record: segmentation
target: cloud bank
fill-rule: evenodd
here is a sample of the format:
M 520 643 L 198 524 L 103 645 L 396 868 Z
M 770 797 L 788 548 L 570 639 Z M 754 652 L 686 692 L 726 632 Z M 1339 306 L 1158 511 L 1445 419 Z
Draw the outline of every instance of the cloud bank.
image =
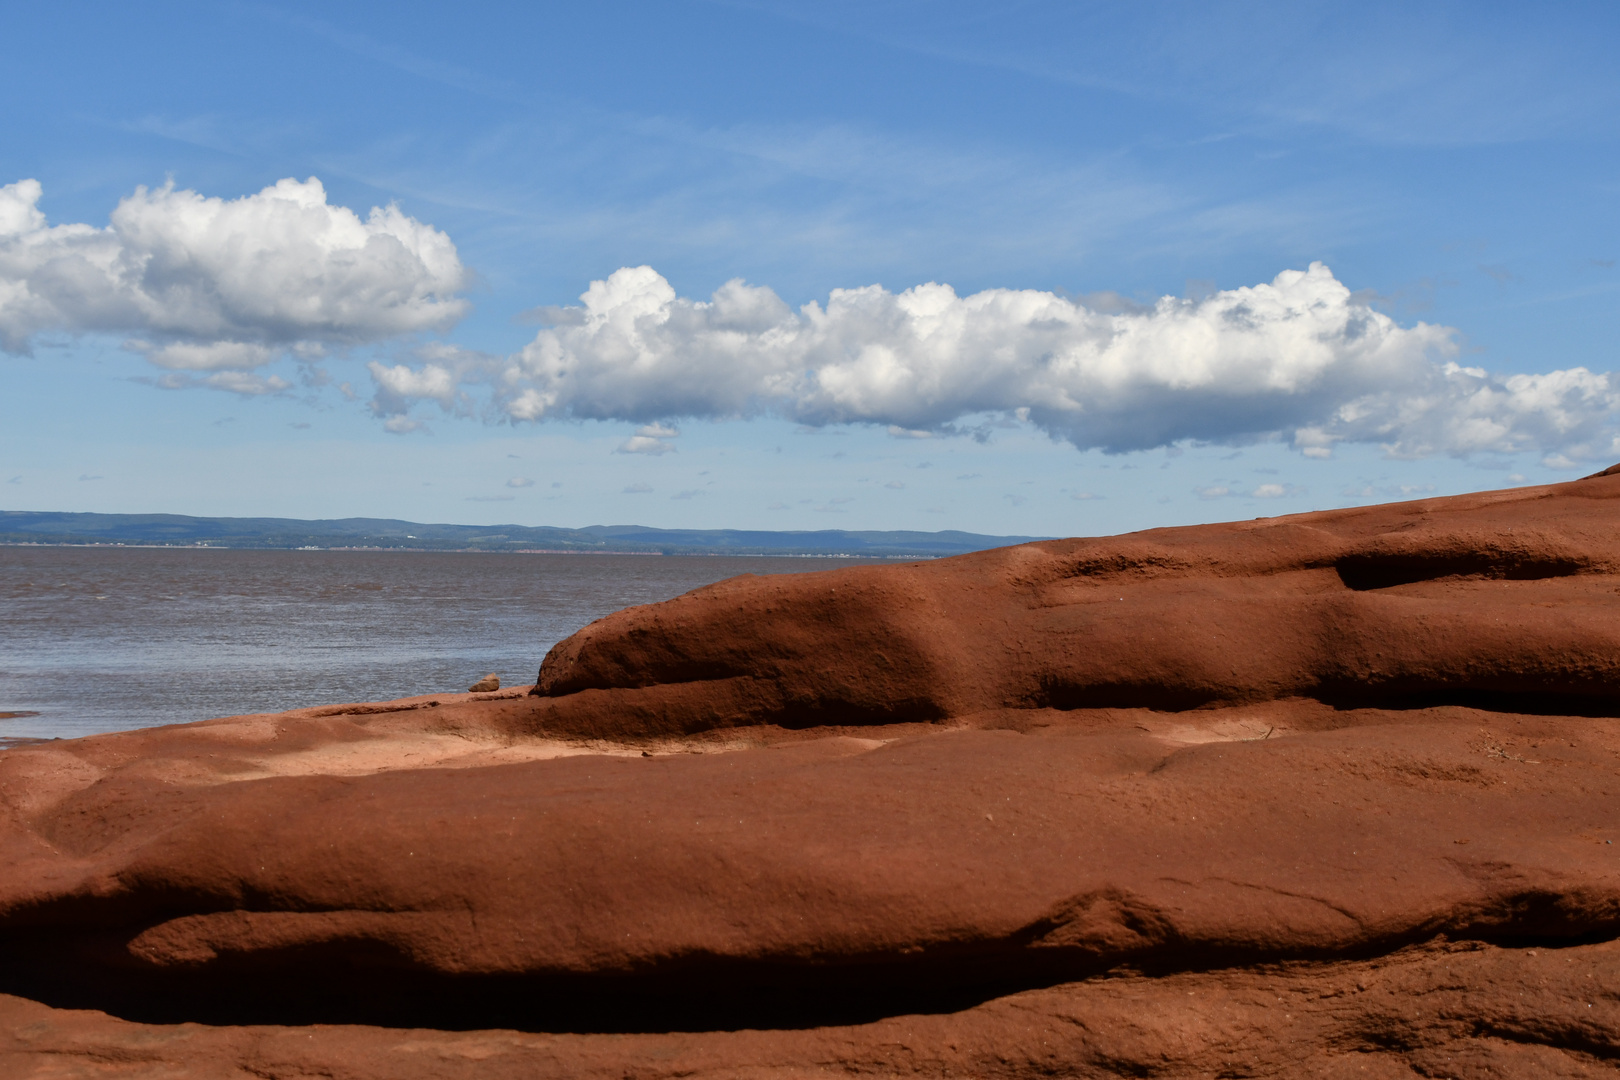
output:
M 42 185 L 30 179 L 0 187 L 0 349 L 26 353 L 37 336 L 48 332 L 130 334 L 125 344 L 167 371 L 170 385 L 205 384 L 246 393 L 278 389 L 288 384 L 254 371 L 285 354 L 312 360 L 330 348 L 366 344 L 414 332 L 447 328 L 465 313 L 468 303 L 456 295 L 469 278 L 448 235 L 403 214 L 397 207 L 373 208 L 364 220 L 348 208 L 330 205 L 320 181 L 287 179 L 245 198 L 224 200 L 169 186 L 138 189 L 118 204 L 105 229 L 83 224 L 49 225 L 39 207 Z
M 957 431 L 988 414 L 1016 417 L 1078 447 L 1128 452 L 1183 441 L 1236 442 L 1281 435 L 1310 456 L 1328 456 L 1338 441 L 1379 442 L 1398 455 L 1539 450 L 1577 455 L 1609 452 L 1620 385 L 1582 368 L 1499 378 L 1457 363 L 1457 331 L 1425 323 L 1405 328 L 1353 295 L 1323 264 L 1283 272 L 1269 283 L 1106 312 L 1046 291 L 994 289 L 960 297 L 949 285 L 929 283 L 895 294 L 879 286 L 834 290 L 827 301 L 793 310 L 768 288 L 731 280 L 704 302 L 683 298 L 651 267 L 624 268 L 590 286 L 579 305 L 548 311 L 552 325 L 512 357 L 445 354 L 419 367 L 373 365 L 379 415 L 401 415 L 415 400 L 466 401 L 466 385 L 487 384 L 494 413 L 517 422 L 566 417 L 657 424 L 667 420 L 778 415 L 809 425 L 876 423 L 902 434 Z M 647 428 L 623 448 L 658 452 Z
M 1238 442 L 1282 436 L 1310 456 L 1329 456 L 1340 441 L 1379 443 L 1400 456 L 1541 450 L 1553 461 L 1612 455 L 1620 380 L 1582 368 L 1501 376 L 1460 364 L 1456 330 L 1423 323 L 1404 327 L 1351 293 L 1324 265 L 1317 263 L 1250 287 L 1104 310 L 1048 291 L 992 289 L 961 297 L 947 284 L 927 283 L 895 294 L 878 285 L 832 291 L 826 301 L 793 309 L 770 289 L 733 279 L 706 300 L 683 298 L 651 266 L 626 267 L 589 286 L 579 305 L 548 310 L 550 325 L 515 355 L 495 356 L 429 340 L 412 363 L 369 364 L 376 390 L 370 408 L 396 433 L 423 427 L 410 413 L 418 402 L 520 422 L 564 418 L 628 421 L 642 426 L 619 451 L 655 455 L 674 450 L 675 421 L 775 415 L 808 425 L 877 424 L 900 436 L 987 432 L 989 423 L 1015 417 L 1079 448 L 1129 452 L 1183 441 Z M 47 223 L 33 179 L 0 187 L 0 349 L 22 354 L 43 334 L 112 334 L 163 370 L 162 386 L 204 385 L 248 395 L 287 389 L 290 383 L 261 369 L 285 356 L 312 362 L 332 351 L 448 328 L 469 309 L 460 293 L 471 278 L 448 235 L 389 206 L 360 215 L 329 203 L 321 183 L 282 179 L 254 195 L 227 201 L 172 187 L 140 188 L 119 203 L 105 227 Z

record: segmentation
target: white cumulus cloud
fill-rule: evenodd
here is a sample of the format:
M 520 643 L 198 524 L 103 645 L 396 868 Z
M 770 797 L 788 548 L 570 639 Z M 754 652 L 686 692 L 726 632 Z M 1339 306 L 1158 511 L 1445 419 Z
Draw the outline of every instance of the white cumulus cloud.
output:
M 168 385 L 203 384 L 260 393 L 277 380 L 239 376 L 287 354 L 313 360 L 328 350 L 448 327 L 465 313 L 468 303 L 457 295 L 469 278 L 448 235 L 407 216 L 394 206 L 372 209 L 365 219 L 346 207 L 330 205 L 319 179 L 303 181 L 285 179 L 253 195 L 228 201 L 173 187 L 140 188 L 117 204 L 105 228 L 84 224 L 49 225 L 38 205 L 43 193 L 38 181 L 24 180 L 0 187 L 0 349 L 25 353 L 38 333 L 51 332 L 129 334 L 125 345 L 170 372 L 237 374 L 227 379 L 168 380 Z
M 640 427 L 635 434 L 616 449 L 617 453 L 636 453 L 656 455 L 672 452 L 676 449 L 671 440 L 679 436 L 679 430 L 662 424 L 655 423 Z
M 494 408 L 514 421 L 567 417 L 655 424 L 679 418 L 725 418 L 775 414 L 809 425 L 860 423 L 882 425 L 899 438 L 951 432 L 985 414 L 1030 423 L 1081 448 L 1129 451 L 1186 440 L 1225 441 L 1284 436 L 1308 456 L 1327 457 L 1339 441 L 1377 442 L 1402 455 L 1541 449 L 1580 455 L 1609 431 L 1620 388 L 1609 376 L 1580 369 L 1500 377 L 1456 364 L 1456 331 L 1427 323 L 1403 326 L 1357 297 L 1320 262 L 1253 286 L 1106 310 L 1044 291 L 993 289 L 961 297 L 948 285 L 928 283 L 895 294 L 879 286 L 834 290 L 826 301 L 792 309 L 770 289 L 731 280 L 705 301 L 683 298 L 651 267 L 624 268 L 590 286 L 578 306 L 551 310 L 552 323 L 519 353 L 454 369 L 428 364 L 379 381 L 379 413 L 402 413 L 414 399 L 448 400 L 462 381 L 489 384 Z M 642 431 L 621 450 L 660 453 L 665 439 Z M 407 390 L 405 372 L 425 381 L 421 392 Z

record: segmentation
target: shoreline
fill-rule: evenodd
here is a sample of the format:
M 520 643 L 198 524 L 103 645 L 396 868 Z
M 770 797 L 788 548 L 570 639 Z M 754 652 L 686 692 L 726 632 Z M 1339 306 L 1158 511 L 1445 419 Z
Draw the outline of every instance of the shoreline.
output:
M 444 553 L 498 555 L 544 554 L 549 555 L 767 558 L 897 561 L 925 561 L 953 556 L 937 554 L 870 554 L 843 552 L 807 552 L 764 550 L 708 550 L 672 551 L 633 549 L 572 549 L 520 548 L 497 550 L 470 547 L 320 546 L 256 546 L 201 543 L 181 544 L 144 544 L 117 542 L 62 542 L 0 541 L 0 547 L 32 548 L 166 550 L 373 552 L 404 553 Z

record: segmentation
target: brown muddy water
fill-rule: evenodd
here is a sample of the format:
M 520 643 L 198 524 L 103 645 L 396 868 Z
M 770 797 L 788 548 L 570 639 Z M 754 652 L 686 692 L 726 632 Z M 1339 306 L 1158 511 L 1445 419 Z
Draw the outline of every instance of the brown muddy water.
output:
M 280 551 L 91 547 L 0 547 L 0 739 L 64 737 L 327 703 L 376 700 L 465 689 L 486 672 L 497 672 L 505 686 L 530 683 L 550 646 L 597 618 L 627 606 L 663 600 L 734 575 L 816 571 L 872 560 L 774 557 L 498 554 L 448 552 Z

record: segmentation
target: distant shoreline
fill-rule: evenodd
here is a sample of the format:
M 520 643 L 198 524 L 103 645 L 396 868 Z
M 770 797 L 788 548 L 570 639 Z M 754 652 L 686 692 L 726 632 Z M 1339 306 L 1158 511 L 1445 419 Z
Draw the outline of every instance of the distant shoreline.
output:
M 0 541 L 0 548 L 80 548 L 187 551 L 337 552 L 398 553 L 446 553 L 492 555 L 537 555 L 775 558 L 820 559 L 862 559 L 906 561 L 929 560 L 948 556 L 933 554 L 897 554 L 824 551 L 812 552 L 713 549 L 709 550 L 581 549 L 554 549 L 524 548 L 496 549 L 465 547 L 313 546 L 287 547 L 263 545 L 236 545 L 220 543 L 162 544 L 143 544 L 99 541 L 69 542 L 7 541 Z
M 519 554 L 622 554 L 723 555 L 770 557 L 908 559 L 935 558 L 1047 539 L 1033 536 L 996 536 L 957 531 L 664 529 L 633 525 L 595 525 L 578 528 L 506 524 L 479 526 L 368 518 L 318 519 L 196 517 L 164 514 L 106 514 L 0 510 L 0 547 L 114 547 L 160 549 L 418 551 L 497 552 Z

